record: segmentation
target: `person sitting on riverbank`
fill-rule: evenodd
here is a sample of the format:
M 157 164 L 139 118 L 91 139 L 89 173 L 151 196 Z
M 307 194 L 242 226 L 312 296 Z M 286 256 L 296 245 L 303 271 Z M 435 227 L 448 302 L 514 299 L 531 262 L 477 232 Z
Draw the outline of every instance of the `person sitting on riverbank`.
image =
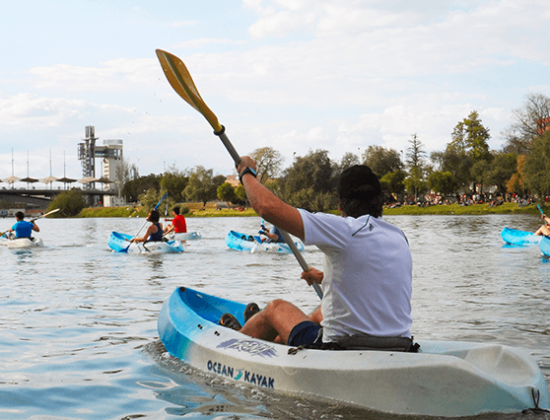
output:
M 177 233 L 187 233 L 186 221 L 184 216 L 180 214 L 180 208 L 176 206 L 172 210 L 174 217 L 172 220 L 172 224 L 167 226 L 164 230 L 164 235 L 168 234 L 172 232 Z M 164 220 L 170 221 L 170 219 L 166 219 Z
M 382 220 L 384 195 L 377 177 L 367 165 L 355 165 L 345 170 L 338 179 L 337 188 L 341 216 L 323 213 L 313 213 L 293 207 L 279 199 L 255 178 L 256 163 L 249 157 L 242 157 L 237 169 L 252 207 L 264 219 L 299 238 L 307 245 L 316 245 L 325 255 L 324 272 L 313 268 L 302 273 L 302 277 L 310 286 L 314 282 L 322 285 L 323 293 L 321 305 L 309 316 L 292 303 L 279 299 L 270 302 L 259 312 L 254 315 L 240 328 L 240 332 L 251 337 L 271 340 L 292 346 L 309 345 L 336 345 L 346 349 L 345 340 L 352 338 L 361 341 L 363 346 L 366 340 L 372 346 L 383 341 L 380 348 L 390 341 L 404 351 L 410 351 L 413 346 L 410 329 L 412 322 L 411 310 L 412 276 L 412 258 L 406 237 L 400 229 Z M 226 325 L 230 323 L 232 314 L 223 314 L 219 324 Z
M 534 235 L 541 236 L 546 236 L 546 237 L 550 236 L 550 220 L 544 213 L 541 217 L 541 219 L 543 219 L 545 223 L 534 233 Z
M 132 238 L 129 242 L 148 242 L 163 241 L 163 228 L 161 223 L 159 223 L 160 217 L 160 213 L 156 210 L 151 210 L 146 220 L 152 223 L 148 228 L 144 236 L 140 237 Z
M 17 222 L 7 231 L 11 232 L 15 232 L 16 239 L 22 238 L 26 238 L 33 239 L 31 235 L 33 231 L 38 232 L 40 231 L 39 227 L 36 224 L 34 220 L 32 220 L 29 222 L 24 220 L 24 212 L 18 211 L 15 215 Z

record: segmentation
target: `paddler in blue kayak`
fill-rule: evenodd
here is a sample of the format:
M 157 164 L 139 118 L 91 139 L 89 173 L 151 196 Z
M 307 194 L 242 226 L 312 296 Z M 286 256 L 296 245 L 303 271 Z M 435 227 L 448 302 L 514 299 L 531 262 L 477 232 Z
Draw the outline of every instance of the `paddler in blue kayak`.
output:
M 366 165 L 354 165 L 343 172 L 337 182 L 340 216 L 323 213 L 313 213 L 287 205 L 272 193 L 256 179 L 256 162 L 249 157 L 243 157 L 237 169 L 251 205 L 262 218 L 302 240 L 307 245 L 315 245 L 325 254 L 324 271 L 311 268 L 300 275 L 308 284 L 319 283 L 323 291 L 321 306 L 308 316 L 294 304 L 280 299 L 271 301 L 264 309 L 254 314 L 245 314 L 246 323 L 242 328 L 232 314 L 224 314 L 219 321 L 221 325 L 240 330 L 243 334 L 294 346 L 315 346 L 321 348 L 364 348 L 391 349 L 395 351 L 413 351 L 418 347 L 412 343 L 411 330 L 412 259 L 406 237 L 400 229 L 382 220 L 384 196 L 377 176 Z
M 34 220 L 28 221 L 24 221 L 24 212 L 18 211 L 15 215 L 17 222 L 7 231 L 11 232 L 15 232 L 15 236 L 17 239 L 22 238 L 27 238 L 31 239 L 32 232 L 40 232 L 40 228 L 36 224 Z
M 160 217 L 160 213 L 156 210 L 151 210 L 146 220 L 152 223 L 148 228 L 143 237 L 136 237 L 131 239 L 130 242 L 144 242 L 159 241 L 163 241 L 163 228 L 161 223 L 159 223 Z
M 541 236 L 550 236 L 550 221 L 546 215 L 542 213 L 541 219 L 545 220 L 544 221 L 544 225 L 541 226 L 534 234 L 534 235 Z
M 269 230 L 265 227 L 263 220 L 259 232 L 260 235 L 264 235 L 264 238 L 261 238 L 262 242 L 275 243 L 279 243 L 284 242 L 284 239 L 281 233 L 277 227 L 273 225 Z

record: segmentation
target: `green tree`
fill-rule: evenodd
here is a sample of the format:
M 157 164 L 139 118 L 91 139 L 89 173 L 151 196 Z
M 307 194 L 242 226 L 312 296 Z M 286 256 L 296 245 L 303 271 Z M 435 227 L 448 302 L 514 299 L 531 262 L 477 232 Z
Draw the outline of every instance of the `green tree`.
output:
M 62 192 L 54 197 L 48 208 L 49 211 L 59 208 L 61 210 L 52 214 L 51 217 L 57 218 L 76 217 L 87 205 L 86 201 L 82 192 L 80 189 L 73 188 L 73 189 Z
M 126 183 L 123 188 L 122 193 L 128 202 L 136 202 L 139 200 L 139 196 L 146 193 L 150 189 L 160 190 L 160 182 L 162 178 L 162 175 L 151 174 L 147 176 L 142 176 L 131 180 Z
M 235 188 L 235 194 L 238 200 L 237 201 L 241 203 L 245 203 L 248 201 L 246 191 L 244 187 L 245 186 L 240 185 L 236 187 Z
M 336 165 L 328 158 L 328 151 L 324 150 L 310 151 L 305 157 L 297 157 L 291 167 L 286 170 L 282 187 L 285 198 L 290 196 L 302 190 L 310 189 L 315 193 L 325 193 L 327 192 L 334 193 L 335 189 L 335 181 Z
M 459 188 L 459 183 L 451 172 L 434 171 L 429 175 L 427 183 L 429 188 L 437 193 L 441 194 L 445 196 L 450 195 L 457 192 L 458 186 Z
M 523 166 L 523 173 L 526 186 L 540 197 L 544 197 L 550 194 L 550 131 L 546 131 L 543 135 L 535 138 L 532 143 L 531 153 L 528 154 L 525 158 L 525 163 Z M 519 166 L 519 157 L 518 159 L 518 168 Z
M 413 134 L 408 142 L 410 145 L 407 150 L 407 163 L 409 167 L 409 176 L 405 181 L 406 190 L 410 193 L 414 192 L 415 198 L 415 202 L 418 198 L 418 194 L 424 191 L 427 185 L 424 180 L 424 173 L 425 155 L 424 146 L 418 138 L 416 134 Z
M 182 171 L 178 170 L 175 166 L 171 166 L 163 175 L 161 179 L 159 184 L 161 189 L 168 192 L 169 196 L 173 198 L 177 202 L 181 202 L 183 199 L 182 193 L 187 185 L 188 181 L 188 177 Z
M 506 181 L 508 181 L 516 171 L 517 154 L 512 153 L 494 152 L 492 161 L 486 175 L 486 180 L 489 185 L 495 185 L 498 191 L 502 193 L 506 192 Z
M 477 111 L 472 111 L 465 119 L 456 125 L 452 133 L 452 143 L 458 151 L 463 151 L 475 160 L 490 160 L 491 156 L 489 150 L 488 141 L 490 138 L 489 130 L 482 125 L 481 120 Z
M 256 161 L 257 169 L 257 177 L 261 183 L 265 183 L 266 180 L 276 178 L 281 173 L 281 169 L 284 158 L 279 152 L 271 147 L 263 147 L 255 150 L 250 156 Z
M 382 187 L 392 194 L 399 195 L 403 194 L 405 188 L 404 181 L 406 177 L 406 173 L 400 169 L 395 171 L 386 173 L 380 180 Z
M 342 173 L 345 170 L 352 166 L 360 164 L 359 157 L 355 154 L 350 152 L 346 152 L 343 156 L 338 167 L 338 175 Z
M 225 182 L 217 188 L 217 198 L 223 201 L 235 202 L 237 201 L 237 197 L 235 193 L 235 187 L 229 183 Z
M 217 177 L 216 182 L 215 182 L 212 169 L 207 170 L 202 166 L 199 165 L 189 172 L 189 181 L 183 192 L 184 196 L 188 199 L 194 201 L 201 201 L 205 206 L 208 201 L 217 199 L 217 188 L 226 178 L 222 176 L 220 184 L 220 178 Z
M 393 149 L 387 149 L 381 146 L 371 145 L 367 149 L 363 154 L 363 163 L 370 167 L 375 174 L 380 178 L 388 173 L 403 169 L 403 164 L 399 152 Z

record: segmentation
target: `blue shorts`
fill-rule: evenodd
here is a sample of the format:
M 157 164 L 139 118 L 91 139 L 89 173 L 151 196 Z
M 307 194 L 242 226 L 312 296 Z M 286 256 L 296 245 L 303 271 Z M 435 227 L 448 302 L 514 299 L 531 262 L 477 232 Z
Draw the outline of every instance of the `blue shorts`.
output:
M 318 337 L 321 326 L 311 321 L 303 321 L 295 326 L 290 333 L 288 339 L 288 345 L 296 347 L 302 345 L 309 345 L 315 342 L 316 338 Z

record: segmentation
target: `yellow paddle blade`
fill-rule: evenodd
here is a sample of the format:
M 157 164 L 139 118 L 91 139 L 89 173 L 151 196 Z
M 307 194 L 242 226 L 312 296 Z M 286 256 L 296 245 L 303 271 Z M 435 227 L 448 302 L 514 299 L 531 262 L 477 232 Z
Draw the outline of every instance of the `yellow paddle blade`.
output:
M 185 65 L 180 59 L 172 54 L 157 48 L 156 52 L 164 73 L 173 89 L 190 105 L 204 116 L 216 132 L 222 131 L 222 127 L 214 113 L 210 110 L 201 97 L 192 79 L 190 74 Z

